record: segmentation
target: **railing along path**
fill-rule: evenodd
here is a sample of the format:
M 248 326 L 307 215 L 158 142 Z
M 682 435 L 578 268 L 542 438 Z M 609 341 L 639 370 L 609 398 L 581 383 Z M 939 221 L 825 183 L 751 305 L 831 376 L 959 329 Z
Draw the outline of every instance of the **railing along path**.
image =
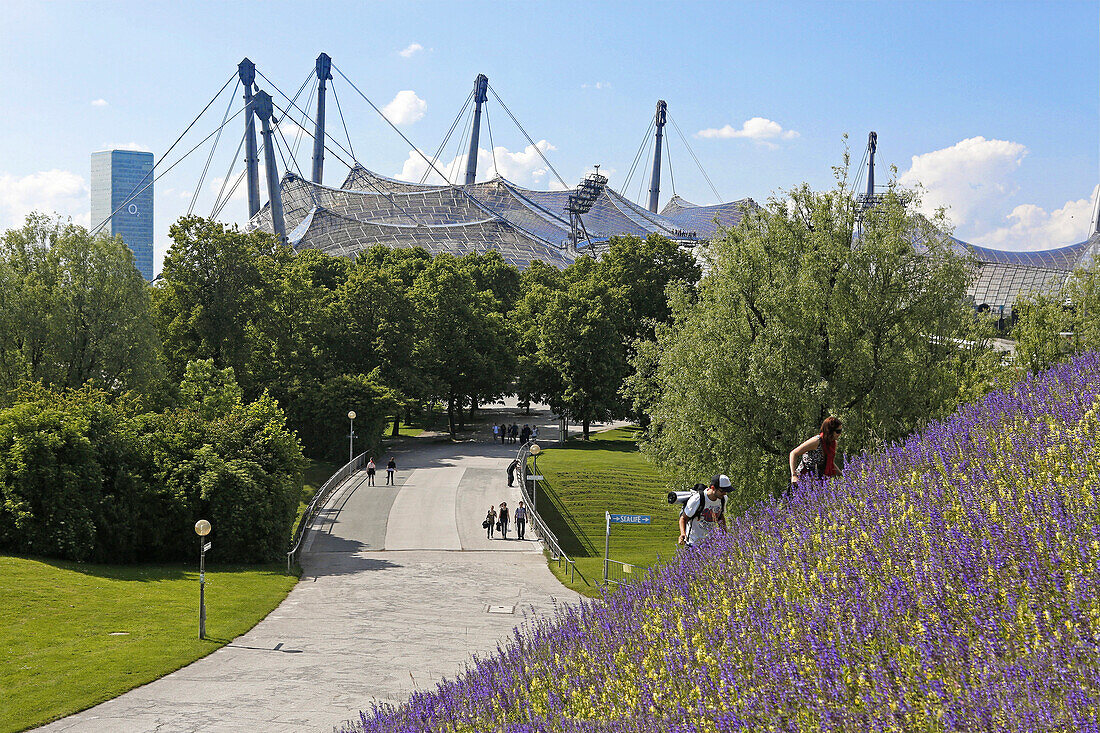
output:
M 306 535 L 321 507 L 323 507 L 334 490 L 364 465 L 366 453 L 364 452 L 355 457 L 330 477 L 321 488 L 317 491 L 302 517 L 296 530 L 290 549 L 287 554 L 287 567 L 289 573 Z
M 559 569 L 564 561 L 570 571 L 570 582 L 574 582 L 576 570 L 576 563 L 561 548 L 558 540 L 538 513 L 536 509 L 536 503 L 532 498 L 528 483 L 528 473 L 526 461 L 530 453 L 530 442 L 521 446 L 517 455 L 520 471 L 520 489 L 525 504 L 528 508 L 531 521 L 537 535 L 550 551 L 552 560 L 557 561 Z

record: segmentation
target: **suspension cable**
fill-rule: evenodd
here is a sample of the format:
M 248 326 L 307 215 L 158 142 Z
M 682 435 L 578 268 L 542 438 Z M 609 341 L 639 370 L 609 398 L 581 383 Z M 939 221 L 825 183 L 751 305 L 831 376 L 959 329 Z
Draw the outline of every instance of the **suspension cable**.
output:
M 331 64 L 345 80 L 386 122 L 410 147 L 412 147 L 442 178 L 443 176 L 431 161 L 424 155 L 422 151 L 409 140 L 377 107 L 342 71 L 337 65 Z
M 187 212 L 187 216 L 191 216 L 193 212 L 200 192 L 218 145 L 227 118 L 235 100 L 235 95 L 240 83 L 239 77 L 238 81 L 229 97 L 229 101 L 223 116 L 222 125 L 219 129 L 209 153 L 204 167 L 193 193 Z
M 209 101 L 199 113 L 154 164 L 149 176 L 160 165 L 187 133 L 198 121 L 234 79 L 235 77 L 239 80 L 239 76 L 235 73 L 230 76 L 219 90 Z M 151 182 L 137 192 L 132 194 L 116 209 L 90 232 L 93 236 L 99 232 L 115 214 L 132 201 L 136 196 L 153 184 Z
M 447 133 L 440 144 L 433 158 L 433 163 L 438 162 L 440 157 L 443 153 L 446 145 L 462 117 L 475 93 L 472 90 L 456 115 Z M 431 169 L 429 168 L 424 171 L 419 181 L 420 184 L 424 184 Z
M 486 104 L 485 109 L 486 123 L 488 132 L 490 139 L 490 146 L 494 169 L 495 176 L 499 178 L 500 174 L 497 161 L 490 120 L 489 115 L 489 108 Z
M 275 130 L 283 141 L 283 145 L 286 149 L 287 155 L 290 155 L 290 162 L 294 167 L 300 178 L 305 178 L 295 159 L 291 154 L 291 148 L 280 126 L 276 123 Z M 283 155 L 283 149 L 276 144 L 276 148 L 280 155 L 280 157 L 283 161 L 284 169 L 287 172 L 291 171 L 286 159 Z M 305 129 L 299 126 L 299 130 Z
M 670 151 L 671 145 L 666 144 L 665 148 L 670 180 L 672 186 L 673 196 L 677 196 L 676 191 L 674 175 Z
M 303 133 L 305 125 L 305 119 L 300 123 L 292 117 L 291 118 L 299 128 L 295 134 L 295 141 L 292 156 L 296 159 L 300 146 L 301 142 L 304 138 Z M 310 92 L 305 105 L 306 108 L 311 108 L 316 88 L 317 87 L 311 86 Z
M 342 110 L 334 84 L 329 86 L 332 91 L 333 96 L 337 104 L 338 111 L 347 140 L 353 161 L 355 157 L 354 154 L 353 146 Z
M 467 117 L 462 133 L 456 143 L 456 153 L 448 172 L 447 184 L 456 185 L 458 181 L 458 172 L 461 160 L 463 156 L 463 148 L 472 127 L 474 113 L 472 110 Z
M 698 168 L 716 198 L 716 203 L 722 203 L 723 199 L 717 190 L 712 181 L 706 172 L 687 139 L 672 116 L 668 114 L 668 119 L 672 122 L 673 126 Z
M 239 157 L 247 136 L 247 130 L 241 135 L 241 140 L 236 151 L 230 161 L 230 167 L 222 181 L 218 194 L 215 200 L 210 218 L 214 218 L 214 211 L 217 210 L 225 190 L 226 185 L 232 176 L 233 170 Z
M 335 151 L 326 144 L 325 143 L 324 149 L 340 162 L 346 166 L 351 167 L 344 158 L 343 158 Z M 273 107 L 282 114 L 288 116 L 289 114 L 289 110 L 285 110 L 273 102 Z M 316 139 L 315 133 L 309 131 L 309 129 L 302 126 L 302 130 L 312 139 Z M 327 134 L 326 132 L 326 137 L 331 137 Z
M 550 170 L 566 189 L 571 189 L 549 161 L 538 146 L 533 140 L 496 92 L 491 84 L 486 84 L 487 88 L 491 91 L 494 97 L 538 154 Z
M 368 178 L 367 181 L 368 185 L 385 198 L 397 209 L 416 225 L 420 225 L 422 223 L 417 219 L 406 209 L 398 203 L 391 193 L 383 189 Z M 330 153 L 338 160 L 350 169 L 350 165 L 334 151 L 325 144 L 324 149 Z M 311 138 L 316 139 L 315 134 L 306 130 L 306 134 L 310 135 Z M 314 196 L 314 203 L 317 203 L 316 196 Z
M 138 196 L 172 170 L 192 153 L 204 144 L 226 125 L 243 112 L 246 106 L 243 107 L 188 151 L 181 156 L 176 162 L 163 171 L 147 184 L 133 193 L 102 222 L 93 230 L 93 234 L 98 233 L 107 222 L 124 207 L 126 206 Z
M 652 116 L 646 132 L 643 136 L 629 171 L 622 186 L 623 192 L 628 192 L 629 186 L 634 174 L 637 165 L 641 157 L 647 143 L 650 139 L 650 134 L 655 126 L 655 120 Z
M 304 111 L 300 108 L 292 98 L 288 96 L 264 75 L 257 70 L 257 74 L 264 78 L 281 96 L 290 102 L 290 108 L 296 109 L 303 114 L 307 121 L 315 126 L 315 121 Z M 342 152 L 351 157 L 353 161 L 358 162 L 354 155 L 343 147 L 333 136 L 326 131 L 325 137 L 333 142 Z M 325 149 L 332 153 L 330 148 L 325 144 Z M 311 135 L 311 139 L 316 137 L 307 130 L 306 132 Z M 343 164 L 348 165 L 344 160 L 340 159 Z
M 247 173 L 247 165 L 241 172 L 223 199 L 220 201 L 220 205 L 212 212 L 211 219 L 215 219 L 219 216 L 230 201 L 233 195 Z M 264 149 L 262 142 L 258 148 L 257 155 L 261 154 Z
M 646 181 L 646 176 L 643 174 L 639 176 L 639 182 L 637 198 L 634 200 L 638 205 L 646 208 L 642 202 L 644 201 L 644 196 L 643 192 Z M 651 161 L 655 152 L 655 138 L 651 138 L 645 156 L 645 161 Z

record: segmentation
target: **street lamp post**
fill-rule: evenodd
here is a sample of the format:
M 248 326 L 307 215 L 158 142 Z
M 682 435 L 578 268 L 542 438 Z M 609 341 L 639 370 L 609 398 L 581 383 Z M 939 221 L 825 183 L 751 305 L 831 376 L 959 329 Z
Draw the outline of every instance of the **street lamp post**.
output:
M 530 452 L 533 458 L 533 471 L 535 476 L 538 476 L 537 462 L 537 458 L 541 451 L 541 447 L 536 443 L 532 443 L 530 447 Z M 537 493 L 538 479 L 532 480 L 532 512 L 537 514 Z
M 207 543 L 204 538 L 211 532 L 211 526 L 210 522 L 204 519 L 200 519 L 195 525 L 194 529 L 200 540 L 200 599 L 199 622 L 199 639 L 205 639 L 205 628 L 206 614 L 204 590 L 205 586 L 205 552 L 210 548 L 212 543 Z
M 348 411 L 349 425 L 349 464 L 354 458 L 354 420 L 357 416 L 355 411 Z

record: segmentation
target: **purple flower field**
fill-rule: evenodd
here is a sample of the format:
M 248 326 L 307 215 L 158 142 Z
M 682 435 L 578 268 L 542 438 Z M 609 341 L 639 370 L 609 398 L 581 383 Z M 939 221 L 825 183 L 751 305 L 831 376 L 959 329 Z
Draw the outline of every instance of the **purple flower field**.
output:
M 526 622 L 495 654 L 477 659 L 464 674 L 397 707 L 372 709 L 347 731 L 509 731 L 973 731 L 978 730 L 1097 731 L 1100 709 L 1100 354 L 1092 353 L 991 395 L 901 443 L 849 462 L 846 475 L 828 484 L 807 482 L 791 495 L 757 506 L 731 524 L 730 531 L 650 572 L 643 580 L 603 599 L 561 609 L 554 618 Z

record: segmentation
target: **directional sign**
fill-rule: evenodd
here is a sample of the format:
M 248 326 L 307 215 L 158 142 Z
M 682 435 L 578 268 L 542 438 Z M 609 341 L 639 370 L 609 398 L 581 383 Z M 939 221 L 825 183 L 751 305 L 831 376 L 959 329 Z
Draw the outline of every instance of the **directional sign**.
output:
M 527 476 L 527 480 L 535 481 L 538 480 L 543 480 L 545 476 L 541 475 L 536 475 L 532 474 Z
M 204 545 L 203 544 L 202 551 L 204 552 L 210 550 L 212 546 L 212 542 L 209 542 Z
M 609 514 L 609 523 L 634 524 L 651 524 L 651 515 L 636 515 L 614 514 Z

